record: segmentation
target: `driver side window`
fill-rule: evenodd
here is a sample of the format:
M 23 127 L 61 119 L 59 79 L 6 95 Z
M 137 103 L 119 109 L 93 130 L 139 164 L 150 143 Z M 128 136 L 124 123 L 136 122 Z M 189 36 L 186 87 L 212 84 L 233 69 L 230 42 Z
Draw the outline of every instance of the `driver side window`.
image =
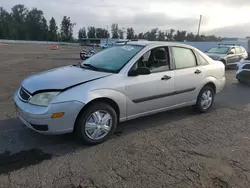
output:
M 160 48 L 155 48 L 147 52 L 142 56 L 139 59 L 133 66 L 131 70 L 135 70 L 142 67 L 146 67 L 150 69 L 151 73 L 160 72 L 170 70 L 170 64 L 168 48 L 166 47 L 158 47 Z

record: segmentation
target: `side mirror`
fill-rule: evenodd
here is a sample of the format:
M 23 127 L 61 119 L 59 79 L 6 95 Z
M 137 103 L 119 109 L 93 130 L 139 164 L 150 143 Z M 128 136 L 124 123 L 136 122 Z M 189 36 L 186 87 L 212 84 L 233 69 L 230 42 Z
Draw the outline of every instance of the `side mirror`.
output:
M 228 55 L 233 55 L 234 53 L 235 52 L 232 51 L 228 52 Z
M 145 67 L 141 67 L 139 68 L 138 68 L 135 70 L 129 72 L 128 75 L 129 76 L 134 76 L 143 75 L 147 75 L 151 74 L 151 72 L 149 68 Z

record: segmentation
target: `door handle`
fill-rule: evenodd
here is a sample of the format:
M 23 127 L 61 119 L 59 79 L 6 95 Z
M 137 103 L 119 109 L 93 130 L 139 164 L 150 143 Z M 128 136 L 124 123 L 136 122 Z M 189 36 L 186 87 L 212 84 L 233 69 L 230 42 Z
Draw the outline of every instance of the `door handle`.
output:
M 163 80 L 167 80 L 171 79 L 171 77 L 166 75 L 165 75 L 160 79 Z
M 196 74 L 200 74 L 201 72 L 201 71 L 197 69 L 194 73 Z

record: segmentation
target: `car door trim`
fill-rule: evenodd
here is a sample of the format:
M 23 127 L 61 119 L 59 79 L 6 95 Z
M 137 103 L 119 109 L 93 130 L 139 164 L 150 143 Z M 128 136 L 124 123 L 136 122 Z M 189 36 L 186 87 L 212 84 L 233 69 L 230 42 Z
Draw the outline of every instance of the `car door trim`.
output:
M 174 92 L 168 93 L 157 95 L 147 97 L 131 100 L 135 103 L 139 103 L 148 101 L 162 98 L 166 97 L 180 94 L 194 91 L 197 88 L 193 87 L 195 88 L 191 88 L 183 90 L 176 91 Z

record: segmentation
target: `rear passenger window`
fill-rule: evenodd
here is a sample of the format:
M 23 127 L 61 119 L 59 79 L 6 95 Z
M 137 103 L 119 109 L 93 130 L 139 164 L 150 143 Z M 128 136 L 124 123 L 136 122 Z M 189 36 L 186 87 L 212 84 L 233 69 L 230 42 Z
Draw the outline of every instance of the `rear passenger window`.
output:
M 173 53 L 174 58 L 175 62 L 176 69 L 180 69 L 185 68 L 192 67 L 196 66 L 196 59 L 194 54 L 191 49 L 186 48 L 176 47 L 172 47 Z
M 241 50 L 241 48 L 240 47 L 236 47 L 236 54 L 238 54 L 242 53 Z
M 245 53 L 245 50 L 242 46 L 241 49 L 241 53 Z
M 199 53 L 196 53 L 197 55 L 199 65 L 208 65 L 209 64 L 207 60 Z

